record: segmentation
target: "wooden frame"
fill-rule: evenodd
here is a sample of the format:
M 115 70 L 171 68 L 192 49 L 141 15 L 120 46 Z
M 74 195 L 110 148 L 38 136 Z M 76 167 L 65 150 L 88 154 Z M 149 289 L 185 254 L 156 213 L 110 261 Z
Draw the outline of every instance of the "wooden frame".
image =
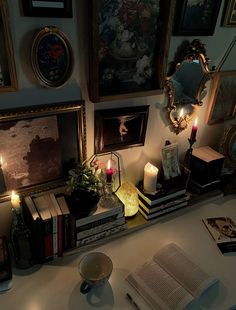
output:
M 34 72 L 38 80 L 44 85 L 48 87 L 59 87 L 65 84 L 70 77 L 72 73 L 73 67 L 73 54 L 71 46 L 69 42 L 63 32 L 56 27 L 43 27 L 36 35 L 33 41 L 31 52 L 31 61 Z
M 143 146 L 145 141 L 146 130 L 149 110 L 149 106 L 141 106 L 137 107 L 132 107 L 117 109 L 101 110 L 95 111 L 95 124 L 94 128 L 95 146 L 95 153 L 103 153 L 132 147 Z
M 9 18 L 8 9 L 6 0 L 2 0 L 0 3 L 0 47 L 1 45 L 0 52 L 0 92 L 16 91 L 18 86 L 16 74 L 16 71 L 13 51 L 12 40 L 10 31 Z
M 204 0 L 199 0 L 197 4 L 195 0 L 178 0 L 176 10 L 175 16 L 174 35 L 186 35 L 193 36 L 191 35 L 202 36 L 206 36 L 213 35 L 221 3 L 221 0 L 207 0 L 207 6 Z
M 226 129 L 220 143 L 220 151 L 224 154 L 226 162 L 230 167 L 236 169 L 236 125 L 232 125 L 227 129 Z
M 222 26 L 229 27 L 236 27 L 236 0 L 228 0 L 227 2 L 226 0 L 225 10 L 223 16 L 222 22 Z
M 68 102 L 19 108 L 0 111 L 0 156 L 1 160 L 0 171 L 0 189 L 2 195 L 6 195 L 10 191 L 14 189 L 20 192 L 34 192 L 52 188 L 64 184 L 68 176 L 68 172 L 77 162 L 81 162 L 86 158 L 85 133 L 85 113 L 83 101 Z
M 225 120 L 231 119 L 235 116 L 236 110 L 236 71 L 222 71 L 216 73 L 213 79 L 211 87 L 210 94 L 209 106 L 206 120 L 209 125 L 222 122 Z
M 38 0 L 22 0 L 23 10 L 25 16 L 42 17 L 72 17 L 72 0 L 60 0 L 54 1 L 46 0 L 42 1 Z
M 174 11 L 174 1 L 168 0 L 153 1 L 147 0 L 91 0 L 89 3 L 89 9 L 90 15 L 89 19 L 90 49 L 90 99 L 94 102 L 104 101 L 125 98 L 158 94 L 163 92 L 169 46 L 170 35 L 172 27 L 172 18 Z
M 161 152 L 162 156 L 162 163 L 164 176 L 164 180 L 169 180 L 178 176 L 182 174 L 181 173 L 179 161 L 178 149 L 178 145 L 177 143 L 173 143 L 163 147 Z

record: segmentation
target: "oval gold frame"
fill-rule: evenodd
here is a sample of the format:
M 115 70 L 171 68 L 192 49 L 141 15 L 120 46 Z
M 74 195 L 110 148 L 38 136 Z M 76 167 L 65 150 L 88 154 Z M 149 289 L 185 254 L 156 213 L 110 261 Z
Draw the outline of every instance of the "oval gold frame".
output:
M 63 32 L 56 27 L 52 26 L 46 26 L 38 32 L 34 38 L 31 50 L 31 59 L 32 67 L 37 79 L 44 85 L 48 87 L 60 87 L 64 85 L 72 75 L 73 65 L 73 53 L 72 48 L 68 40 Z M 57 40 L 62 45 L 65 52 L 66 63 L 64 66 L 63 73 L 57 79 L 51 80 L 42 72 L 39 62 L 39 48 L 43 48 L 40 46 L 47 36 L 51 36 L 54 35 Z M 56 61 L 57 54 L 52 55 L 55 57 L 50 56 L 48 53 L 45 53 L 45 60 L 51 61 Z M 48 70 L 48 74 L 54 74 L 52 69 L 46 64 L 44 67 L 44 71 Z M 58 70 L 60 69 L 58 64 Z

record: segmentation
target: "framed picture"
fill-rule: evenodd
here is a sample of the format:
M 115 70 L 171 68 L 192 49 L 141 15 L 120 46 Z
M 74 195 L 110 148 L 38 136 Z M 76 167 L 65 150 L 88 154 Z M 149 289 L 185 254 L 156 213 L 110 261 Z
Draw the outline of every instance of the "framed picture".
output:
M 25 16 L 41 17 L 72 17 L 72 0 L 22 0 L 23 10 L 23 12 Z
M 174 35 L 187 35 L 191 36 L 193 35 L 202 36 L 206 36 L 213 35 L 221 3 L 221 0 L 178 0 L 176 10 L 175 16 Z
M 225 157 L 225 160 L 228 166 L 232 168 L 236 169 L 236 125 L 231 125 L 229 128 L 225 129 L 223 136 L 220 142 L 220 150 Z
M 236 0 L 227 0 L 225 4 L 225 10 L 223 16 L 222 25 L 228 27 L 236 27 Z
M 140 146 L 144 145 L 145 139 L 146 130 L 148 118 L 149 106 L 141 106 L 137 107 L 131 107 L 119 109 L 99 110 L 95 112 L 95 124 L 94 128 L 95 146 L 95 153 L 103 153 L 116 150 L 123 149 Z
M 17 109 L 4 110 L 0 111 L 0 187 L 1 195 L 6 195 L 9 191 L 14 190 L 25 192 L 33 192 L 42 189 L 49 189 L 64 184 L 68 176 L 68 170 L 72 168 L 75 163 L 83 161 L 86 157 L 84 111 L 84 105 L 83 101 L 33 106 Z
M 165 78 L 170 35 L 172 27 L 172 16 L 174 12 L 174 1 L 168 0 L 91 0 L 89 3 L 90 15 L 89 21 L 90 33 L 90 99 L 94 102 L 124 98 L 150 95 L 162 93 Z
M 223 71 L 216 73 L 213 79 L 210 92 L 210 99 L 209 106 L 207 114 L 207 123 L 212 124 L 219 123 L 224 121 L 235 117 L 236 109 L 236 71 Z
M 9 17 L 7 4 L 7 0 L 2 0 L 0 3 L 0 47 L 1 45 L 0 52 L 0 92 L 16 91 L 18 86 L 16 74 L 16 71 L 13 51 L 12 40 L 10 30 L 9 21 Z
M 70 77 L 72 73 L 73 67 L 73 55 L 71 46 L 64 33 L 60 31 L 57 27 L 43 27 L 36 35 L 33 41 L 31 52 L 31 61 L 33 69 L 37 79 L 44 85 L 48 87 L 59 87 L 65 84 Z
M 164 177 L 165 180 L 168 180 L 178 176 L 182 174 L 181 173 L 179 161 L 178 149 L 178 145 L 177 143 L 174 143 L 167 145 L 162 148 L 162 162 Z

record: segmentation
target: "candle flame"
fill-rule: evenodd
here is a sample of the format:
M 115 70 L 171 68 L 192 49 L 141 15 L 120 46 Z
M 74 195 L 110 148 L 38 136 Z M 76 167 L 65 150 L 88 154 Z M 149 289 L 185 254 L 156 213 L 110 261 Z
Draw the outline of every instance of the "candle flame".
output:
M 111 162 L 109 158 L 107 165 L 107 169 L 110 169 L 111 167 Z
M 3 160 L 1 155 L 0 157 L 0 165 L 4 164 L 3 163 Z
M 184 114 L 183 107 L 180 111 L 180 116 L 179 114 L 180 118 L 183 117 L 183 112 Z
M 197 116 L 194 123 L 194 126 L 197 126 L 198 120 Z
M 14 199 L 16 196 L 16 194 L 14 190 L 13 189 L 11 195 L 11 199 L 15 200 Z

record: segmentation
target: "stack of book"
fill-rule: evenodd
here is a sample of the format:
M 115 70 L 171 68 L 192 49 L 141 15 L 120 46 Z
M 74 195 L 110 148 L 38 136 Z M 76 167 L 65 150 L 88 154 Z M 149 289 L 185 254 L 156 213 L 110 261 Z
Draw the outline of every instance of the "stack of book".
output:
M 104 208 L 98 204 L 96 211 L 92 214 L 83 218 L 75 218 L 71 212 L 64 195 L 60 194 L 49 193 L 36 196 L 26 196 L 24 199 L 24 212 L 26 221 L 32 232 L 33 238 L 32 246 L 35 263 L 43 263 L 54 259 L 54 258 L 62 256 L 65 251 L 88 244 L 126 229 L 127 226 L 124 214 L 124 205 L 120 202 L 115 206 L 109 209 Z
M 139 211 L 143 216 L 147 220 L 153 219 L 159 217 L 163 215 L 184 207 L 188 205 L 190 197 L 190 194 L 186 192 L 186 187 L 181 188 L 171 187 L 167 190 L 162 190 L 158 192 L 154 195 L 147 194 L 143 191 L 143 187 L 142 183 L 138 183 L 137 190 L 139 198 Z

